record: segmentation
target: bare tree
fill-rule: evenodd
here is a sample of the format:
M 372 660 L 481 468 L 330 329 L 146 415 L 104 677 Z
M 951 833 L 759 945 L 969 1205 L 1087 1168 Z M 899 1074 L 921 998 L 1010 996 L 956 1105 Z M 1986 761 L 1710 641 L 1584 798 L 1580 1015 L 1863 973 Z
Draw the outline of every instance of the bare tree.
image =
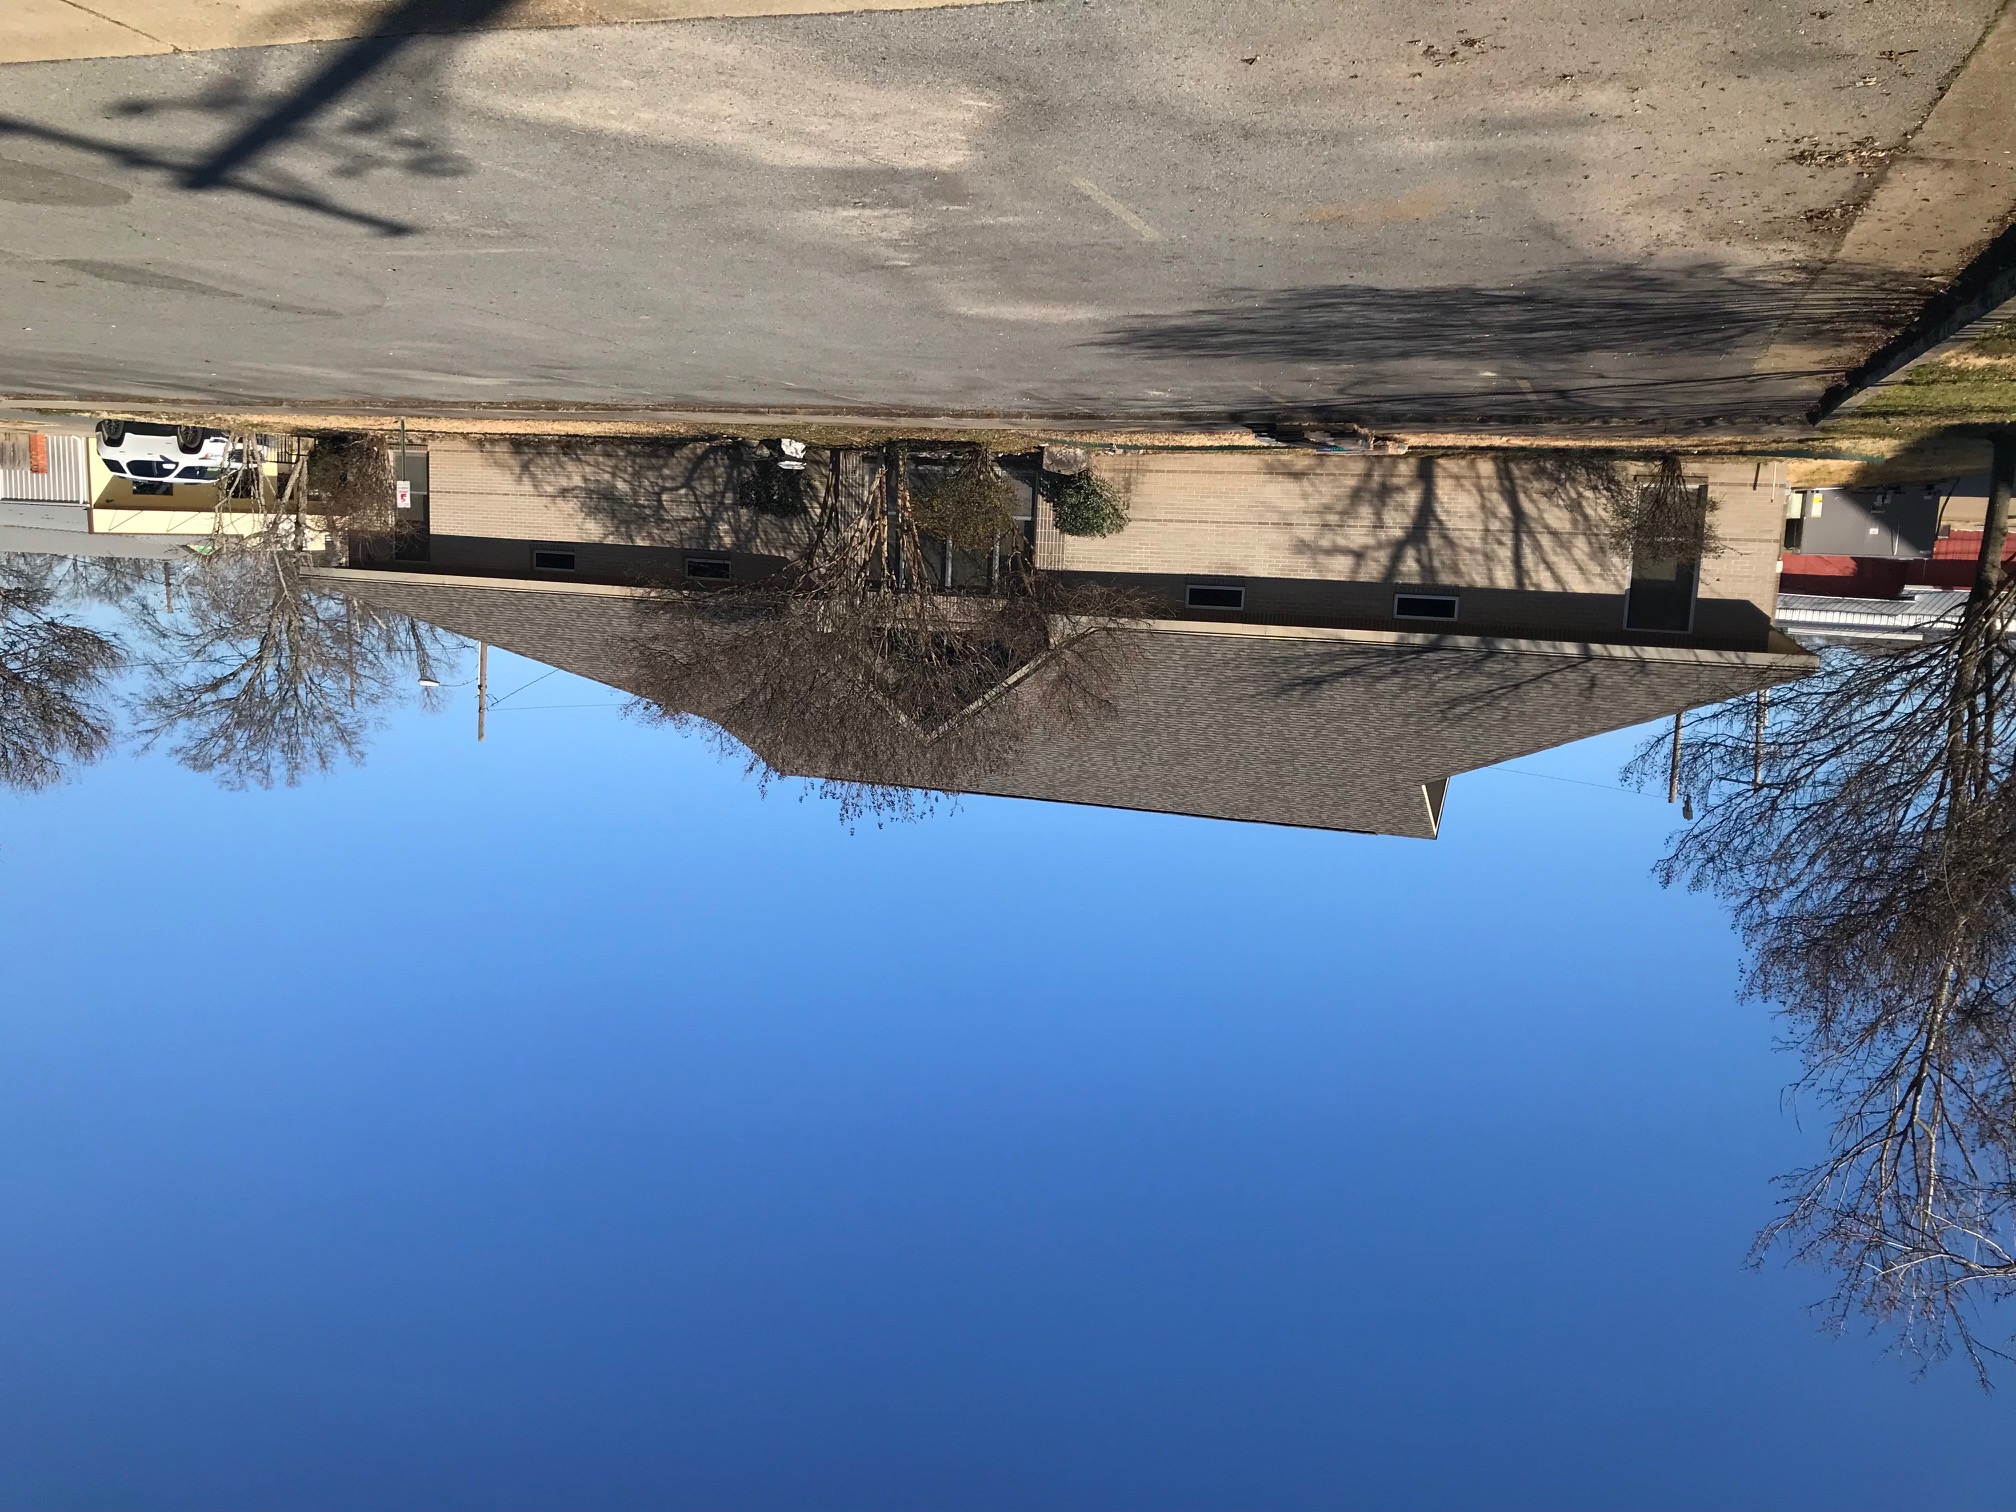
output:
M 0 786 L 30 790 L 51 786 L 62 778 L 69 764 L 94 762 L 110 748 L 114 729 L 112 717 L 101 702 L 107 682 L 125 662 L 124 650 L 109 636 L 59 612 L 58 558 L 10 553 L 0 555 Z
M 315 437 L 308 458 L 308 466 L 293 497 L 312 510 L 331 528 L 348 535 L 386 534 L 396 530 L 396 470 L 391 447 L 384 437 L 375 433 L 347 432 Z
M 124 611 L 144 602 L 150 603 L 162 595 L 164 581 L 172 583 L 173 564 L 151 557 L 52 556 L 42 559 L 49 564 L 49 581 L 59 600 L 72 605 L 93 604 Z
M 1768 711 L 1748 700 L 1695 715 L 1680 757 L 1680 781 L 1703 807 L 1658 868 L 1662 880 L 1712 890 L 1727 900 L 1750 952 L 1746 990 L 1781 1007 L 1804 1058 L 1800 1085 L 1834 1114 L 1829 1156 L 1783 1178 L 1784 1208 L 1759 1237 L 1759 1254 L 1779 1244 L 1835 1273 L 1830 1316 L 1838 1326 L 1858 1313 L 1893 1326 L 1902 1348 L 1927 1359 L 1961 1349 L 1986 1385 L 1995 1348 L 1980 1336 L 1980 1307 L 2016 1294 L 2016 731 L 2011 725 L 2016 587 L 2001 569 L 2016 442 L 1996 440 L 1995 485 L 1973 591 L 1955 632 L 1943 640 L 1888 651 L 1828 650 L 1816 676 L 1774 694 Z M 1640 780 L 1665 780 L 1664 741 L 1646 747 L 1627 771 Z
M 768 770 L 821 778 L 849 816 L 905 817 L 918 811 L 920 791 L 966 791 L 1002 767 L 1031 730 L 1081 719 L 1099 710 L 1119 669 L 1122 641 L 1102 632 L 1140 612 L 1130 598 L 1097 584 L 1062 580 L 1035 570 L 990 457 L 963 456 L 913 491 L 906 449 L 891 446 L 877 485 L 852 491 L 842 486 L 838 457 L 821 487 L 808 487 L 798 548 L 784 569 L 762 580 L 698 590 L 660 589 L 645 601 L 632 656 L 645 714 L 678 720 L 697 715 L 733 733 Z M 951 551 L 964 551 L 988 562 L 987 584 L 966 592 L 949 587 Z
M 149 743 L 168 739 L 178 760 L 233 787 L 293 784 L 310 771 L 328 771 L 340 760 L 358 761 L 384 706 L 418 684 L 432 689 L 456 642 L 432 627 L 361 605 L 304 577 L 312 533 L 307 512 L 313 497 L 321 528 L 340 544 L 346 529 L 379 530 L 390 516 L 390 464 L 383 443 L 323 444 L 288 469 L 283 482 L 259 462 L 263 451 L 247 437 L 234 438 L 234 463 L 220 486 L 219 522 L 207 557 L 184 579 L 182 607 L 153 620 L 147 682 L 135 702 L 140 736 Z M 327 471 L 328 488 L 311 490 L 310 477 Z
M 314 454 L 331 483 L 310 506 L 309 465 L 295 449 L 246 434 L 232 436 L 211 535 L 182 562 L 10 555 L 0 558 L 0 784 L 33 788 L 56 782 L 69 762 L 95 760 L 113 744 L 116 722 L 102 701 L 104 685 L 129 659 L 119 640 L 60 609 L 92 605 L 115 609 L 145 650 L 130 700 L 142 740 L 170 741 L 179 760 L 233 787 L 287 782 L 363 755 L 363 742 L 387 704 L 419 685 L 429 703 L 457 642 L 423 623 L 358 604 L 304 576 L 318 541 L 341 550 L 346 531 L 383 532 L 392 516 L 391 466 L 383 442 L 337 438 Z

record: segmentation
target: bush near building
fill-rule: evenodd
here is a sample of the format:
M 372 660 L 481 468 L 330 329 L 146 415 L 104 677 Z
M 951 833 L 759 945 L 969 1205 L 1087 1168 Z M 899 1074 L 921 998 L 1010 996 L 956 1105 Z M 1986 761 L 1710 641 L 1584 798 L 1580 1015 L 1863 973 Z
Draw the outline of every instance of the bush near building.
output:
M 1052 502 L 1053 522 L 1060 533 L 1072 536 L 1108 536 L 1124 528 L 1129 518 L 1126 501 L 1112 483 L 1090 472 L 1064 477 L 1054 491 Z

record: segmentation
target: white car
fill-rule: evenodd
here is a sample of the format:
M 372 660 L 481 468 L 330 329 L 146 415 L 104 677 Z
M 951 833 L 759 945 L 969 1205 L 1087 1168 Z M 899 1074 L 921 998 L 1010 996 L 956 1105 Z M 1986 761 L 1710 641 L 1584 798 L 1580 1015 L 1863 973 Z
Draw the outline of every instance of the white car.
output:
M 236 453 L 226 432 L 206 428 L 105 420 L 96 425 L 97 455 L 114 475 L 145 484 L 216 483 L 227 461 L 243 463 L 242 451 Z

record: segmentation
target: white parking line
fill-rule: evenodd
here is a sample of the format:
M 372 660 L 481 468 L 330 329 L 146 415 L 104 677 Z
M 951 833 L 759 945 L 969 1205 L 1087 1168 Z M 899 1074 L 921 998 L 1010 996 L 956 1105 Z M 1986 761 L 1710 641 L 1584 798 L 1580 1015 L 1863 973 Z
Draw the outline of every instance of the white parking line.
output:
M 1161 234 L 1143 218 L 1123 203 L 1089 180 L 1074 176 L 1069 179 L 1073 186 L 1138 233 L 1144 241 L 1154 242 L 1162 239 Z

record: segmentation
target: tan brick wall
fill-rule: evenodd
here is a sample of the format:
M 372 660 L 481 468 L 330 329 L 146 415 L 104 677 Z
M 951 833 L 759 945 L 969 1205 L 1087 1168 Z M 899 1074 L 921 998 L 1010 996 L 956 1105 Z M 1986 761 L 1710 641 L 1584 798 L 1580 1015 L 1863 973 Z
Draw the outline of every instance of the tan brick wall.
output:
M 734 507 L 732 470 L 725 456 L 698 444 L 676 448 L 545 442 L 527 443 L 450 439 L 430 445 L 430 530 L 437 535 L 522 540 L 791 553 L 798 538 L 799 525 Z M 827 474 L 817 467 L 803 475 L 816 489 Z
M 1315 598 L 1282 609 L 1311 614 L 1335 612 L 1335 595 L 1314 584 L 1371 584 L 1594 596 L 1624 594 L 1629 575 L 1602 541 L 1597 494 L 1571 470 L 1538 458 L 1344 457 L 1305 453 L 1155 453 L 1096 457 L 1094 467 L 1130 496 L 1130 525 L 1103 540 L 1057 534 L 1046 505 L 1038 510 L 1038 564 L 1058 569 L 1309 581 Z M 699 446 L 657 449 L 588 444 L 527 446 L 445 439 L 431 447 L 431 528 L 437 535 L 790 554 L 799 527 L 729 506 L 733 486 L 725 461 Z M 1769 614 L 1774 604 L 1784 491 L 1774 464 L 1702 459 L 1687 470 L 1709 481 L 1725 552 L 1703 563 L 1702 597 L 1752 602 Z M 870 487 L 859 457 L 847 460 L 849 494 Z M 826 475 L 816 466 L 807 476 L 818 487 Z
M 1130 524 L 1112 538 L 1074 538 L 1058 535 L 1045 508 L 1038 522 L 1039 565 L 1070 570 L 1279 578 L 1585 594 L 1623 594 L 1630 574 L 1602 540 L 1599 495 L 1575 470 L 1544 458 L 1349 457 L 1307 453 L 1164 453 L 1094 457 L 1094 468 L 1130 498 Z M 1774 604 L 1782 496 L 1766 462 L 1752 487 L 1753 462 L 1689 463 L 1689 472 L 1709 480 L 1720 533 L 1730 550 L 1704 565 L 1703 594 Z
M 1692 459 L 1687 471 L 1701 475 L 1709 483 L 1714 528 L 1725 549 L 1702 562 L 1700 598 L 1738 600 L 1754 603 L 1769 616 L 1775 614 L 1779 563 L 1783 540 L 1785 495 L 1783 463 L 1769 461 Z
M 1627 576 L 1596 538 L 1593 495 L 1531 464 L 1482 458 L 1344 457 L 1311 453 L 1100 455 L 1094 467 L 1130 497 L 1130 524 L 1123 533 L 1103 539 L 1057 538 L 1056 566 L 1079 570 L 1168 572 L 1510 588 L 1552 592 L 1621 592 Z
M 511 452 L 454 440 L 434 440 L 429 447 L 430 489 L 430 530 L 442 534 L 511 539 L 594 540 L 604 538 L 601 526 L 588 520 L 575 502 L 532 485 L 529 469 L 521 469 Z

